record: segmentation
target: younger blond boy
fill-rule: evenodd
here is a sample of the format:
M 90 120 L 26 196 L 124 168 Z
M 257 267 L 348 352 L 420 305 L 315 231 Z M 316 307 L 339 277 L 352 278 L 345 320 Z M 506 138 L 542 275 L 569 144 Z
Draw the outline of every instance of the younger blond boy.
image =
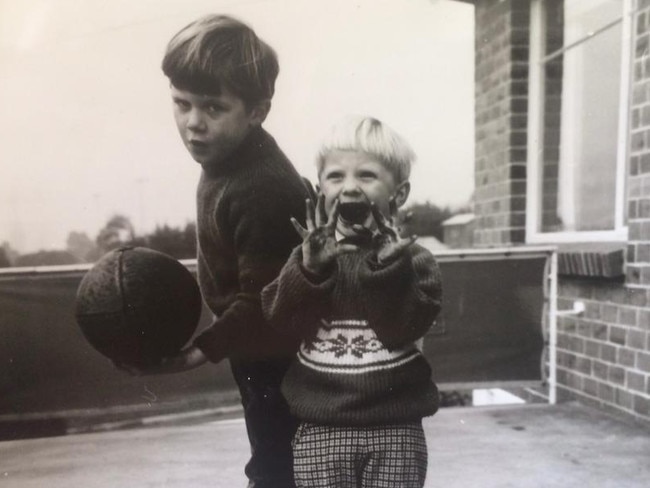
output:
M 277 278 L 262 291 L 262 307 L 271 325 L 302 340 L 300 349 L 283 381 L 282 390 L 293 414 L 301 421 L 293 442 L 295 483 L 299 487 L 423 487 L 427 468 L 427 450 L 421 419 L 436 412 L 438 405 L 437 389 L 431 378 L 431 368 L 416 344 L 435 320 L 441 305 L 441 285 L 439 269 L 432 255 L 414 242 L 415 237 L 401 239 L 392 219 L 405 202 L 410 191 L 409 176 L 413 152 L 403 138 L 383 123 L 373 118 L 352 118 L 339 125 L 323 145 L 318 160 L 320 195 L 315 210 L 308 200 L 307 229 L 293 222 L 304 243 L 296 247 Z

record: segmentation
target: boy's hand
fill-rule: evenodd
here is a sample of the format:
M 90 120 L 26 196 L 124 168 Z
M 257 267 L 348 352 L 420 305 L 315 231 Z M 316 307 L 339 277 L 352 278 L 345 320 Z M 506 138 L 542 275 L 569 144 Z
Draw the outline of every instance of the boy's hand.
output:
M 393 222 L 397 214 L 397 208 L 393 199 L 390 199 L 389 206 L 391 215 L 387 220 L 374 203 L 371 203 L 371 211 L 377 227 L 372 236 L 374 245 L 377 253 L 377 259 L 380 264 L 384 264 L 393 260 L 399 256 L 410 246 L 416 241 L 417 236 L 413 235 L 406 238 L 401 238 L 399 234 L 399 230 Z
M 192 346 L 183 350 L 177 355 L 162 358 L 160 362 L 154 365 L 138 366 L 120 363 L 114 361 L 113 363 L 116 368 L 133 376 L 156 375 L 175 373 L 189 370 L 199 366 L 207 362 L 207 358 L 201 350 L 195 346 Z
M 335 200 L 328 216 L 324 209 L 324 195 L 319 195 L 315 211 L 311 199 L 306 199 L 306 221 L 307 229 L 303 228 L 293 217 L 290 221 L 303 240 L 302 248 L 303 254 L 303 267 L 313 274 L 322 274 L 335 260 L 337 256 L 343 253 L 355 251 L 357 246 L 350 244 L 338 244 L 335 233 L 338 217 L 339 199 Z

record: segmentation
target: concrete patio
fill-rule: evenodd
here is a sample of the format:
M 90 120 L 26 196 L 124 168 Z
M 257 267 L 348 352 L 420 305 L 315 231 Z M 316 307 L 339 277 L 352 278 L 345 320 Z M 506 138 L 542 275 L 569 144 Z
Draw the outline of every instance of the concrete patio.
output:
M 627 488 L 646 488 L 650 479 L 650 426 L 635 424 L 577 404 L 554 405 L 531 405 L 445 408 L 425 422 L 429 451 L 429 469 L 426 487 L 535 488 L 570 487 Z M 246 483 L 242 471 L 247 455 L 245 428 L 238 412 L 216 416 L 216 412 L 205 411 L 189 415 L 167 416 L 147 419 L 136 428 L 52 437 L 0 442 L 0 486 L 7 488 L 70 488 L 159 487 L 171 488 L 244 487 Z M 111 429 L 119 426 L 107 424 L 102 428 Z

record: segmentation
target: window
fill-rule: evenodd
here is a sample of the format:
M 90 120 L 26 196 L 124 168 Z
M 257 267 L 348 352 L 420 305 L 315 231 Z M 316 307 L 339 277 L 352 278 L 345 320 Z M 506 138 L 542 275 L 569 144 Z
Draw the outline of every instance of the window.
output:
M 529 139 L 528 156 L 529 166 L 526 237 L 528 242 L 564 242 L 594 240 L 614 241 L 626 239 L 625 214 L 625 173 L 627 154 L 628 97 L 630 81 L 630 31 L 631 27 L 630 0 L 534 0 L 531 7 Z

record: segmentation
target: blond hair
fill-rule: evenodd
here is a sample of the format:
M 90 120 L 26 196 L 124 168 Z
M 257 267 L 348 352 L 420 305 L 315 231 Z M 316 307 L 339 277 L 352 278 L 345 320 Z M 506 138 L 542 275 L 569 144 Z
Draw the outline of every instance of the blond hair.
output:
M 324 164 L 330 152 L 335 150 L 350 151 L 362 151 L 376 158 L 393 174 L 396 183 L 400 183 L 409 179 L 411 166 L 415 159 L 415 153 L 404 138 L 384 123 L 375 118 L 362 116 L 348 116 L 334 126 L 321 145 L 316 163 L 319 177 L 323 169 Z

